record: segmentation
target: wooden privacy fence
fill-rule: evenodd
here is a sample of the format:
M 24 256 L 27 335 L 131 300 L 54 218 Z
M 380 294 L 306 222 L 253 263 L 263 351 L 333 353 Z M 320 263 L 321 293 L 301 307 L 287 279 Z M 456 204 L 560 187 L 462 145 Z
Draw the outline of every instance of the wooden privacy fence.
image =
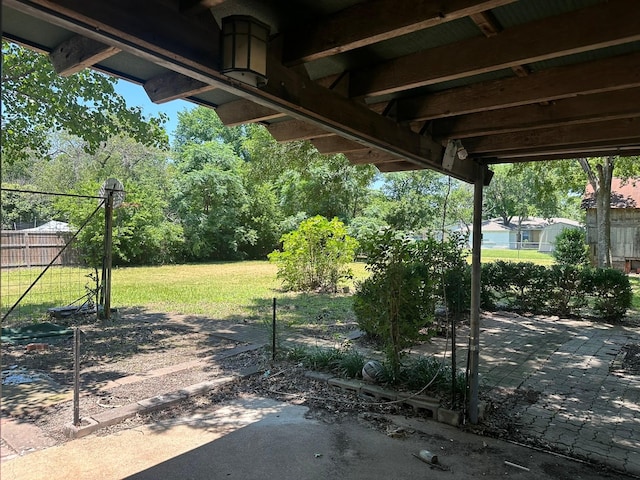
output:
M 0 245 L 1 259 L 0 263 L 3 268 L 29 267 L 46 266 L 58 255 L 65 245 L 71 241 L 73 232 L 59 232 L 7 230 L 2 230 L 0 234 Z M 65 266 L 78 264 L 78 253 L 71 245 L 56 259 L 52 265 Z

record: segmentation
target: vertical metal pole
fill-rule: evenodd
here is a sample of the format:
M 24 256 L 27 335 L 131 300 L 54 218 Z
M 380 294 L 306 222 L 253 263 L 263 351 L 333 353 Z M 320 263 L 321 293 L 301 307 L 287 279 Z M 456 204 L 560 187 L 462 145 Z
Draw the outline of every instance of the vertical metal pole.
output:
M 273 301 L 273 308 L 272 329 L 272 361 L 275 361 L 276 353 L 276 299 L 274 296 Z
M 103 295 L 102 302 L 104 319 L 109 320 L 111 313 L 110 309 L 111 297 L 111 281 L 112 259 L 112 240 L 113 218 L 113 190 L 107 191 L 107 198 L 105 204 L 105 226 L 104 249 L 103 263 L 102 280 L 102 287 Z
M 469 361 L 469 386 L 470 390 L 469 419 L 472 424 L 478 424 L 479 376 L 479 337 L 481 281 L 481 253 L 482 231 L 482 212 L 484 179 L 480 176 L 475 182 L 474 193 L 472 258 L 470 330 Z
M 80 425 L 79 400 L 79 391 L 80 387 L 79 383 L 80 369 L 80 332 L 79 327 L 75 327 L 74 332 L 74 384 L 73 407 L 73 423 L 76 427 Z
M 456 397 L 456 390 L 457 370 L 456 361 L 457 363 L 456 354 L 456 327 L 455 323 L 456 319 L 452 314 L 451 329 L 451 340 L 452 344 L 451 348 L 451 368 L 452 382 L 451 387 L 452 405 L 451 409 L 455 409 Z

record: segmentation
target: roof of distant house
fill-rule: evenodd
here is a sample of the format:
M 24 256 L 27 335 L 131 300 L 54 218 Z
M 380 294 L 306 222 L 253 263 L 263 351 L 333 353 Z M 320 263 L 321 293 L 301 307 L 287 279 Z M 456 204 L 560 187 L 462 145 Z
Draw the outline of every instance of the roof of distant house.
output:
M 63 222 L 52 220 L 40 226 L 23 230 L 21 231 L 40 232 L 68 232 L 72 231 L 69 224 L 65 222 Z
M 611 208 L 640 208 L 640 177 L 635 177 L 627 180 L 623 180 L 619 178 L 612 178 L 611 200 L 610 204 Z M 595 208 L 596 202 L 593 187 L 588 182 L 582 202 L 582 208 Z
M 578 222 L 567 218 L 554 218 L 546 219 L 538 217 L 528 217 L 523 219 L 520 228 L 523 230 L 541 230 L 553 224 L 563 224 L 572 227 L 579 227 L 582 225 Z M 505 225 L 501 218 L 495 218 L 482 221 L 482 231 L 487 232 L 518 230 L 519 217 L 513 217 L 510 223 Z

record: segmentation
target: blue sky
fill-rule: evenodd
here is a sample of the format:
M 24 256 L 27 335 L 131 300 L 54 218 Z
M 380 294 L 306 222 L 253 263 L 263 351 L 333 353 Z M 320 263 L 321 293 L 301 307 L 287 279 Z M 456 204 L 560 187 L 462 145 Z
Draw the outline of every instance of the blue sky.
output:
M 155 115 L 160 112 L 165 113 L 168 117 L 167 123 L 165 123 L 165 127 L 171 139 L 174 132 L 177 126 L 178 116 L 178 112 L 188 109 L 194 108 L 196 104 L 182 100 L 175 100 L 160 105 L 152 104 L 142 86 L 123 80 L 119 80 L 115 88 L 117 93 L 123 96 L 130 107 L 137 106 L 141 106 L 144 116 Z

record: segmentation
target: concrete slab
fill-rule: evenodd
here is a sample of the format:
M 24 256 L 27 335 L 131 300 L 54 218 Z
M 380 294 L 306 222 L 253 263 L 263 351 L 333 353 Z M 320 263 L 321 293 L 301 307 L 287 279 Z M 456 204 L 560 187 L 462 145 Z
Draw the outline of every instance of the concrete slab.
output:
M 363 420 L 351 418 L 342 423 L 329 424 L 310 419 L 306 408 L 257 397 L 251 397 L 235 401 L 214 411 L 207 411 L 105 436 L 91 436 L 5 462 L 2 467 L 2 480 L 59 480 L 72 478 L 78 480 L 127 479 L 131 480 L 182 479 L 198 480 L 239 479 L 319 480 L 345 478 L 359 480 L 398 478 L 460 479 L 475 478 L 516 478 L 522 480 L 557 480 L 565 477 L 585 480 L 625 478 L 617 474 L 603 474 L 589 466 L 496 440 L 478 437 L 438 423 L 393 417 L 388 419 L 413 433 L 402 439 L 393 438 L 373 428 Z M 413 457 L 423 448 L 437 453 L 444 471 L 426 464 Z M 530 469 L 524 471 L 511 463 Z

